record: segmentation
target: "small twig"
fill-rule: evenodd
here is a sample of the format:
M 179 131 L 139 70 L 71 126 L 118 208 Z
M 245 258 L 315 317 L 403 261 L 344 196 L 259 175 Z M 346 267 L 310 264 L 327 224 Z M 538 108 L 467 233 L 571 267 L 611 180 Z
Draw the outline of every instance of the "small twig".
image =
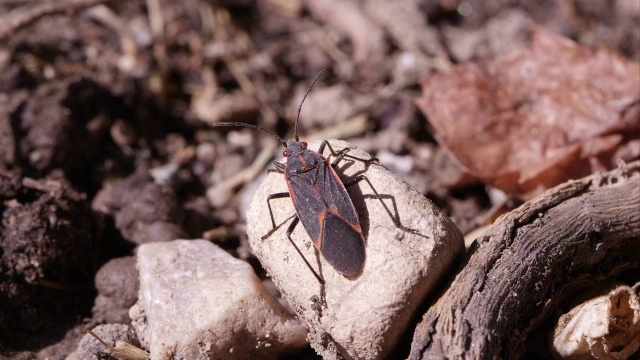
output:
M 327 29 L 307 20 L 303 20 L 303 23 L 305 23 L 312 29 L 307 32 L 312 38 L 312 40 L 322 48 L 326 53 L 330 57 L 337 63 L 347 63 L 351 60 L 349 56 L 340 49 L 327 33 Z
M 161 6 L 158 0 L 147 0 L 148 16 L 154 39 L 153 51 L 155 59 L 163 74 L 165 74 L 167 62 L 167 54 L 165 40 L 165 34 L 164 29 L 165 25 L 163 16 Z
M 367 122 L 368 118 L 366 114 L 360 113 L 344 121 L 330 127 L 327 127 L 310 135 L 305 137 L 308 142 L 309 142 L 327 139 L 349 139 L 363 134 L 367 129 Z
M 252 180 L 258 176 L 273 157 L 273 154 L 279 144 L 273 142 L 264 147 L 251 165 L 240 171 L 233 176 L 227 179 L 223 182 L 226 187 L 230 188 L 234 188 Z
M 54 1 L 38 4 L 21 15 L 14 15 L 10 14 L 6 17 L 10 18 L 9 25 L 5 28 L 0 30 L 0 41 L 4 40 L 17 32 L 23 28 L 28 26 L 42 18 L 49 15 L 53 15 L 68 12 L 76 12 L 86 8 L 105 3 L 111 0 L 76 0 L 73 1 L 61 3 Z
M 272 158 L 273 158 L 274 152 L 279 144 L 275 142 L 271 142 L 263 148 L 252 164 L 234 175 L 217 183 L 207 190 L 207 196 L 211 204 L 215 207 L 219 207 L 227 203 L 233 195 L 233 189 L 245 184 L 256 178 Z
M 99 341 L 104 347 L 108 349 L 112 356 L 118 359 L 127 360 L 149 360 L 149 355 L 146 351 L 126 342 L 118 341 L 116 343 L 116 347 L 112 347 L 104 341 L 98 336 L 90 330 L 87 330 L 88 335 L 89 334 Z
M 39 1 L 37 0 L 0 0 L 0 5 L 12 5 L 30 3 L 34 3 Z
M 231 20 L 231 16 L 227 10 L 223 8 L 216 8 L 211 10 L 212 16 L 207 16 L 215 41 L 222 43 L 234 43 L 243 45 L 235 45 L 243 48 L 247 57 L 255 56 L 255 49 L 248 34 L 235 26 Z M 224 63 L 244 93 L 256 99 L 259 105 L 258 108 L 266 124 L 274 125 L 278 118 L 278 114 L 269 106 L 268 96 L 263 88 L 256 86 L 243 68 L 239 64 L 234 55 L 225 55 L 220 58 Z

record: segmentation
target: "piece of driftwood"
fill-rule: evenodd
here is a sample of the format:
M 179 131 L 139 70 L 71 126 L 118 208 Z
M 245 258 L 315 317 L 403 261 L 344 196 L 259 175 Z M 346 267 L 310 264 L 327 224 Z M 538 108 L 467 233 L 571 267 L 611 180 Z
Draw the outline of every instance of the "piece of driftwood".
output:
M 640 267 L 640 161 L 620 166 L 615 170 L 559 185 L 500 218 L 472 245 L 463 267 L 444 293 L 426 313 L 415 331 L 409 359 L 509 359 L 522 357 L 527 336 L 545 320 L 559 303 L 569 295 L 606 278 Z

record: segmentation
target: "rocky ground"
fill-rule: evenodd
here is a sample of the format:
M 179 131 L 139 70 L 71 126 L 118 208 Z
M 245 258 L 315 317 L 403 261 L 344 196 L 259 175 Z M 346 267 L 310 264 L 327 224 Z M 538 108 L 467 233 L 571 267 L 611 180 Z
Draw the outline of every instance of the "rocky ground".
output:
M 597 1 L 549 1 L 361 0 L 134 1 L 80 0 L 58 1 L 1 0 L 0 5 L 0 317 L 0 356 L 17 359 L 61 359 L 74 352 L 86 331 L 100 324 L 130 324 L 129 309 L 139 298 L 135 253 L 140 245 L 177 239 L 206 239 L 249 264 L 272 293 L 279 296 L 249 245 L 245 213 L 272 160 L 280 157 L 279 143 L 267 134 L 247 129 L 214 128 L 209 125 L 221 121 L 249 121 L 289 139 L 300 101 L 315 75 L 326 68 L 301 109 L 299 135 L 306 140 L 345 139 L 370 154 L 440 208 L 465 235 L 546 190 L 567 180 L 614 168 L 618 162 L 640 159 L 640 6 L 635 0 Z M 406 357 L 412 335 L 407 333 L 395 351 Z M 308 345 L 296 356 L 317 357 Z M 519 126 L 504 125 L 506 117 Z

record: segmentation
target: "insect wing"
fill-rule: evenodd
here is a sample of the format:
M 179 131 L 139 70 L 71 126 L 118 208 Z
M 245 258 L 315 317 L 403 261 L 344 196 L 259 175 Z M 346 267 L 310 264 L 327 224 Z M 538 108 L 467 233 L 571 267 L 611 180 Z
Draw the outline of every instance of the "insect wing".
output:
M 364 241 L 355 209 L 344 186 L 333 169 L 325 159 L 315 152 L 310 152 L 322 160 L 317 166 L 304 172 L 291 175 L 288 179 L 289 190 L 299 218 L 315 245 L 321 252 L 326 260 L 340 273 L 346 276 L 353 276 L 358 274 L 362 269 L 365 259 Z
M 332 266 L 337 271 L 343 275 L 349 277 L 357 275 L 362 271 L 365 261 L 365 251 L 364 240 L 362 234 L 356 230 L 341 218 L 332 213 L 328 212 L 324 221 L 324 227 L 321 251 L 324 257 Z

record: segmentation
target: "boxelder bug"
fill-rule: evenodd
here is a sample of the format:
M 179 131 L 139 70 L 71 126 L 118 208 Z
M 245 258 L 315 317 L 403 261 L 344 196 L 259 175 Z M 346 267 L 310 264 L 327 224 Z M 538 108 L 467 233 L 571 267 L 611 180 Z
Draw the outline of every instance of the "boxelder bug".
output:
M 343 183 L 334 169 L 340 161 L 346 157 L 365 162 L 378 161 L 374 159 L 360 159 L 347 154 L 349 147 L 336 152 L 326 139 L 322 142 L 317 152 L 307 149 L 307 143 L 299 141 L 297 128 L 302 105 L 316 81 L 323 75 L 324 69 L 315 78 L 300 103 L 294 127 L 294 138 L 286 141 L 271 131 L 256 125 L 236 122 L 224 122 L 212 124 L 214 126 L 235 126 L 253 128 L 267 133 L 280 141 L 285 148 L 283 155 L 287 159 L 286 164 L 274 161 L 275 171 L 283 173 L 289 190 L 287 193 L 278 193 L 268 196 L 267 200 L 274 231 L 276 227 L 270 203 L 272 199 L 290 197 L 297 213 L 286 232 L 288 238 L 320 283 L 325 283 L 311 266 L 292 239 L 291 234 L 300 221 L 316 247 L 331 266 L 343 276 L 354 277 L 362 272 L 365 262 L 365 242 L 356 210 L 347 192 L 347 188 L 363 180 L 367 181 L 397 227 L 410 232 L 416 231 L 404 227 L 393 215 L 365 175 L 359 175 Z M 322 155 L 326 146 L 335 160 L 331 163 Z M 270 236 L 271 232 L 262 238 Z

